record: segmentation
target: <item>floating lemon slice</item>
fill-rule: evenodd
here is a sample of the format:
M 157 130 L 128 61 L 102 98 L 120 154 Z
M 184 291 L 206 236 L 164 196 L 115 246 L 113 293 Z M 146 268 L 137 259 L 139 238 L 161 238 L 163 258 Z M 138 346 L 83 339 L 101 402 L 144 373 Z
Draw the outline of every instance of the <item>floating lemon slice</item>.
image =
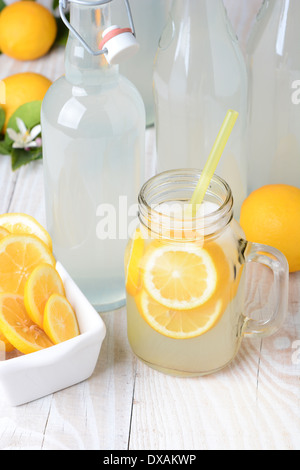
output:
M 145 243 L 140 231 L 140 229 L 137 229 L 131 242 L 129 245 L 129 255 L 125 254 L 125 266 L 126 286 L 126 290 L 130 295 L 135 296 L 140 288 L 140 262 L 142 258 L 144 251 L 144 247 Z
M 188 244 L 178 245 L 166 245 L 162 245 L 150 250 L 143 261 L 143 284 L 148 293 L 154 300 L 162 305 L 171 309 L 182 310 L 192 309 L 200 306 L 209 300 L 216 288 L 217 282 L 217 272 L 213 260 L 208 251 L 202 248 Z
M 24 354 L 35 352 L 53 345 L 53 344 L 43 330 L 36 325 L 29 317 L 26 311 L 22 296 L 16 294 L 6 293 L 0 293 L 0 329 L 7 340 L 19 351 Z
M 43 325 L 44 330 L 55 345 L 79 335 L 79 330 L 76 315 L 71 305 L 65 297 L 58 294 L 52 294 L 48 300 L 45 307 Z
M 143 290 L 136 298 L 139 311 L 146 322 L 157 332 L 171 338 L 180 339 L 189 339 L 203 334 L 210 330 L 219 320 L 223 313 L 223 304 L 221 300 L 214 302 L 209 302 L 203 306 L 194 309 L 186 310 L 178 310 L 167 308 L 154 300 Z
M 38 238 L 33 235 L 8 235 L 0 240 L 0 292 L 9 292 L 23 295 L 25 283 L 27 279 L 36 266 L 42 263 L 46 263 L 55 266 L 55 259 L 48 247 Z
M 64 285 L 57 271 L 52 265 L 46 264 L 39 264 L 32 272 L 27 279 L 24 290 L 24 303 L 27 311 L 31 319 L 43 329 L 43 320 L 45 305 L 51 295 L 55 293 L 65 295 Z
M 19 213 L 8 213 L 0 215 L 0 225 L 6 229 L 13 234 L 30 234 L 34 235 L 40 239 L 52 250 L 52 241 L 50 236 L 46 230 L 42 225 L 38 223 L 36 219 L 31 216 L 27 214 Z

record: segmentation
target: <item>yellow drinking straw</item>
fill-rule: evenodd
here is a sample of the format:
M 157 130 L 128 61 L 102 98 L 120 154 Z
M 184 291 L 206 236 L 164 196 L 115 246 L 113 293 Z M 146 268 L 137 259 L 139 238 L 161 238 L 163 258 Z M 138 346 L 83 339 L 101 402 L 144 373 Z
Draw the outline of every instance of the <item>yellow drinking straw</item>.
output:
M 190 201 L 190 203 L 192 206 L 192 215 L 195 216 L 197 211 L 197 206 L 199 206 L 202 202 L 209 185 L 212 177 L 214 174 L 222 154 L 238 117 L 239 113 L 233 110 L 229 110 L 227 113 L 213 147 L 200 177 L 199 181 Z

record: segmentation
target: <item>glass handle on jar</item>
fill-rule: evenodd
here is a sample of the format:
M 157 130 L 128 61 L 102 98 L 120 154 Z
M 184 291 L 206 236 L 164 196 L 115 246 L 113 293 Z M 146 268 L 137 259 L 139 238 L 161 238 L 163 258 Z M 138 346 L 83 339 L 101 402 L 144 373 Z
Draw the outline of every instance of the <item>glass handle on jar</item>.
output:
M 266 320 L 257 320 L 250 318 L 248 318 L 244 332 L 245 335 L 265 336 L 269 336 L 276 332 L 281 326 L 286 316 L 288 309 L 288 293 L 289 271 L 288 263 L 284 255 L 277 249 L 266 245 L 255 243 L 248 243 L 248 250 L 246 250 L 246 263 L 253 262 L 262 264 L 268 267 L 272 270 L 274 278 L 273 282 L 274 292 L 276 297 L 275 302 L 275 309 L 271 317 Z

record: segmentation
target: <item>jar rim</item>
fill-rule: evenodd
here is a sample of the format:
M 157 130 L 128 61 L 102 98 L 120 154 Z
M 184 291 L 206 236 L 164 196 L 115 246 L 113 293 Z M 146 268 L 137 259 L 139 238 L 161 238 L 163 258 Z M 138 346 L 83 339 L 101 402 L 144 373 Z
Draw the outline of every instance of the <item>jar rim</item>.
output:
M 204 199 L 206 201 L 214 199 L 218 207 L 206 214 L 195 215 L 184 220 L 184 218 L 164 213 L 156 208 L 164 202 L 184 200 L 188 203 L 196 187 L 203 170 L 183 168 L 183 169 L 168 170 L 157 174 L 144 183 L 140 191 L 138 198 L 140 222 L 149 230 L 154 232 L 158 230 L 161 237 L 162 229 L 166 229 L 166 224 L 170 227 L 181 220 L 181 228 L 185 230 L 196 231 L 201 237 L 206 236 L 211 236 L 222 230 L 229 224 L 233 217 L 233 198 L 231 189 L 227 182 L 215 173 L 212 178 Z M 179 199 L 170 196 L 172 191 L 180 194 Z

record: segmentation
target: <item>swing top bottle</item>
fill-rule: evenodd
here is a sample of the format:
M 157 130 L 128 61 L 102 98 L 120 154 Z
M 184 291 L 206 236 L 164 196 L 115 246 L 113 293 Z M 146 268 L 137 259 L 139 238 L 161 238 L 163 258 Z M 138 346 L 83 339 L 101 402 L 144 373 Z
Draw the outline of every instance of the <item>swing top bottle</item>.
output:
M 104 54 L 94 55 L 83 46 L 81 38 L 94 51 L 99 51 L 99 45 L 104 31 L 111 26 L 109 2 L 75 2 L 70 2 L 70 23 L 81 39 L 70 32 L 65 54 L 65 75 L 52 84 L 45 97 L 42 107 L 43 154 L 47 225 L 52 238 L 55 256 L 65 267 L 94 306 L 100 311 L 110 310 L 124 304 L 125 300 L 123 257 L 131 219 L 136 215 L 133 208 L 141 185 L 144 179 L 144 155 L 145 109 L 139 93 L 130 82 L 119 74 L 119 66 L 109 64 Z

